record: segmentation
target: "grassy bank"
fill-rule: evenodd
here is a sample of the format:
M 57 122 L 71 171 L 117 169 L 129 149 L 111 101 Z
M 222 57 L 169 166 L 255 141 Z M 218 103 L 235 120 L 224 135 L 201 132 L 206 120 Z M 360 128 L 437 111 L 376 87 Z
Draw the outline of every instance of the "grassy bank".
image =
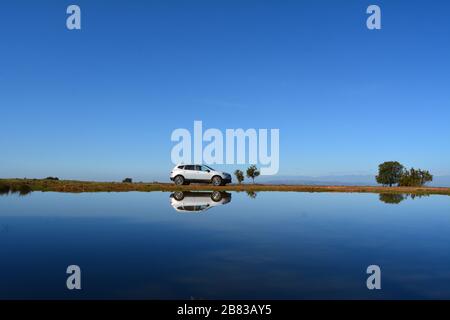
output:
M 139 191 L 143 192 L 160 191 L 193 190 L 204 191 L 212 190 L 235 191 L 256 191 L 303 192 L 334 192 L 357 193 L 377 193 L 408 194 L 427 195 L 431 194 L 450 195 L 450 188 L 422 187 L 392 187 L 370 186 L 319 186 L 297 185 L 273 185 L 255 184 L 231 185 L 216 187 L 209 185 L 196 184 L 185 186 L 177 186 L 167 183 L 131 183 L 109 182 L 96 182 L 63 180 L 59 181 L 36 179 L 0 179 L 0 193 L 14 192 L 25 193 L 29 191 L 56 192 L 78 193 L 85 192 L 118 192 Z

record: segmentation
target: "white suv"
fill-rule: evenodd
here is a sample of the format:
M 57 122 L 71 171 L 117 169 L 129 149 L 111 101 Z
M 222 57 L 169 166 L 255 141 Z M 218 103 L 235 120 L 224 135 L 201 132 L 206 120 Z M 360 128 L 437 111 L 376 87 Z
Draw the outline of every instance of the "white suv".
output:
M 231 183 L 232 179 L 230 174 L 224 172 L 220 172 L 213 169 L 205 165 L 178 165 L 174 167 L 170 174 L 170 179 L 177 185 L 188 184 L 192 182 L 205 183 L 211 183 L 215 186 L 225 185 L 227 183 Z
M 211 208 L 229 203 L 231 200 L 231 194 L 226 192 L 217 191 L 211 192 L 188 192 L 178 191 L 170 194 L 170 201 L 172 206 L 176 211 L 181 212 L 198 212 L 205 211 Z

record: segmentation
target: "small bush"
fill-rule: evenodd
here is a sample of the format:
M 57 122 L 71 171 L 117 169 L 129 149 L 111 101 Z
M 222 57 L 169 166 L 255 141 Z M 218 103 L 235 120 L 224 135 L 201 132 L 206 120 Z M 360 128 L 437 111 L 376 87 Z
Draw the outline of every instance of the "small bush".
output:
M 240 185 L 244 180 L 244 174 L 241 170 L 237 170 L 234 172 L 234 176 L 235 175 L 238 182 Z
M 45 178 L 45 180 L 59 181 L 59 178 L 57 177 L 49 177 Z
M 121 182 L 126 183 L 132 183 L 132 178 L 126 178 Z
M 256 166 L 257 165 L 252 165 L 247 169 L 246 174 L 247 177 L 252 179 L 254 184 L 254 179 L 260 175 L 260 172 Z

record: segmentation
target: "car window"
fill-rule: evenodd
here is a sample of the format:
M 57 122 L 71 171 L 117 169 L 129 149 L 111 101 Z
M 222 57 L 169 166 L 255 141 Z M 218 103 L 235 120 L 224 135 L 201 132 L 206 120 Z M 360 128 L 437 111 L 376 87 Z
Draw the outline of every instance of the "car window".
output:
M 186 206 L 180 207 L 183 209 L 181 210 L 190 211 L 201 211 L 206 209 L 210 205 L 191 205 L 190 206 Z
M 192 165 L 187 165 L 183 167 L 185 168 L 183 169 L 188 170 L 194 170 L 194 166 Z
M 201 166 L 197 165 L 193 166 L 195 167 L 194 170 L 199 171 L 201 171 Z
M 178 166 L 178 169 L 184 169 L 184 166 Z
M 210 171 L 210 169 L 206 166 L 202 166 L 201 169 L 203 171 Z
M 184 205 L 183 210 L 190 211 L 199 211 L 200 209 L 200 207 L 198 206 L 194 206 L 195 205 L 191 206 L 185 206 Z

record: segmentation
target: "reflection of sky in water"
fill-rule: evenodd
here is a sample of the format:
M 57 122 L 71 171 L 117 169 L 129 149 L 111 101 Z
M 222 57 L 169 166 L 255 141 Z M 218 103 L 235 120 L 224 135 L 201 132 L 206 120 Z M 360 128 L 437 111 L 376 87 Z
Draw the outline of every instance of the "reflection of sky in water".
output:
M 0 196 L 0 298 L 206 298 L 450 298 L 450 216 L 448 196 L 434 196 L 405 200 L 398 204 L 387 204 L 380 201 L 377 194 L 309 193 L 291 193 L 261 192 L 253 200 L 244 192 L 232 194 L 231 202 L 197 213 L 179 213 L 170 206 L 169 192 L 133 193 L 100 193 L 80 194 L 34 193 L 24 197 Z M 82 270 L 82 292 L 65 290 L 65 268 L 71 264 L 79 264 Z M 371 264 L 379 264 L 382 270 L 382 290 L 377 292 L 367 290 L 365 268 Z

